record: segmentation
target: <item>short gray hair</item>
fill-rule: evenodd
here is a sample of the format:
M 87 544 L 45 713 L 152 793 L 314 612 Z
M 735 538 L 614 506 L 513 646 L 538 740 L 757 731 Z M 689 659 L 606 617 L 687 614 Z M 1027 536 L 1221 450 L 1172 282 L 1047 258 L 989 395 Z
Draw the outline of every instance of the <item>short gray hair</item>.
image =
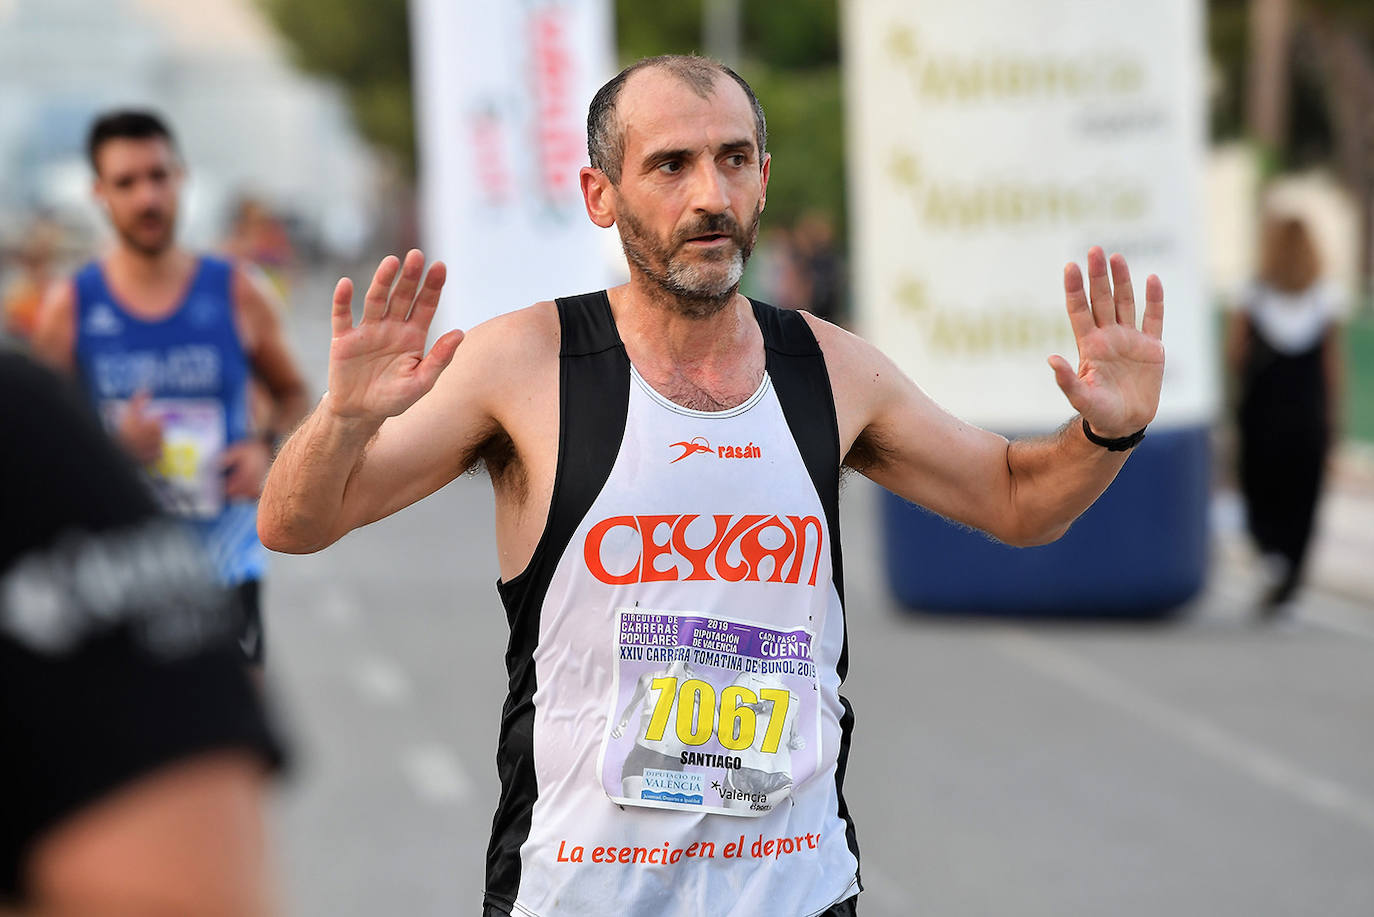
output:
M 767 129 L 764 112 L 756 95 L 748 83 L 731 68 L 713 59 L 696 55 L 663 55 L 642 59 L 627 67 L 599 89 L 589 106 L 587 122 L 587 139 L 590 164 L 607 175 L 614 185 L 620 181 L 624 155 L 624 131 L 617 118 L 618 98 L 628 78 L 634 73 L 644 69 L 655 68 L 665 70 L 686 85 L 701 98 L 709 98 L 720 75 L 728 76 L 743 89 L 754 114 L 757 146 L 760 160 L 766 151 Z

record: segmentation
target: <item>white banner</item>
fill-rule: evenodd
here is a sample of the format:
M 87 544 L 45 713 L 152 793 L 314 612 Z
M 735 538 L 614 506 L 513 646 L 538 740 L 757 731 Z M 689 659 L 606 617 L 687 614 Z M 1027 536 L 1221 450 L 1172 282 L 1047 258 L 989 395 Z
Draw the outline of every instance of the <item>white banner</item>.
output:
M 449 265 L 449 279 L 434 331 L 471 327 L 488 318 L 538 301 L 605 288 L 615 278 L 605 239 L 586 216 L 577 171 L 586 163 L 586 109 L 597 88 L 614 74 L 611 12 L 608 0 L 512 0 L 496 3 L 473 0 L 411 0 L 410 9 L 419 142 L 421 223 L 426 255 Z
M 844 43 L 857 309 L 862 328 L 944 407 L 981 426 L 1012 434 L 1050 430 L 1072 414 L 1045 361 L 1055 351 L 1076 364 L 1076 352 L 1063 304 L 1061 269 L 1066 260 L 1083 264 L 1092 244 L 1126 255 L 1142 309 L 1145 276 L 1158 272 L 1165 286 L 1168 365 L 1158 423 L 1180 427 L 1209 421 L 1216 401 L 1210 306 L 1204 288 L 1202 177 L 1204 158 L 1203 8 L 1200 0 L 961 0 L 846 0 Z

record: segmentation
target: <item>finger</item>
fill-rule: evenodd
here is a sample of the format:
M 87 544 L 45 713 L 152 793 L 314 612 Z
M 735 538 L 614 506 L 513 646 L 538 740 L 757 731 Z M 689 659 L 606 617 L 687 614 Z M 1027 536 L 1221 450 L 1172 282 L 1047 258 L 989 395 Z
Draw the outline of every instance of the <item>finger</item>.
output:
M 344 277 L 339 280 L 334 291 L 331 318 L 331 330 L 334 338 L 347 333 L 352 327 L 351 299 L 353 294 L 353 285 L 351 279 Z
M 1063 279 L 1067 311 L 1075 339 L 1081 339 L 1095 328 L 1094 323 L 1084 286 L 1079 266 L 1071 262 L 1065 266 Z
M 1071 403 L 1077 406 L 1077 400 L 1084 388 L 1082 381 L 1069 363 L 1062 356 L 1052 355 L 1048 361 L 1055 374 L 1056 382 Z
M 438 307 L 441 292 L 446 280 L 446 265 L 442 262 L 436 262 L 431 265 L 412 307 L 409 318 L 419 324 L 421 328 L 427 329 Z
M 441 336 L 435 343 L 420 365 L 419 370 L 426 384 L 426 389 L 433 387 L 439 376 L 452 360 L 464 336 L 462 330 L 454 329 Z
M 1163 290 L 1161 281 L 1157 276 L 1152 274 L 1146 280 L 1146 303 L 1142 329 L 1144 333 L 1156 339 L 1162 339 L 1164 312 Z
M 1109 260 L 1115 307 L 1116 322 L 1135 328 L 1135 307 L 1133 289 L 1128 266 L 1125 257 L 1119 254 L 1113 254 Z
M 399 280 L 391 293 L 386 315 L 404 320 L 409 311 L 424 271 L 424 255 L 417 249 L 412 249 L 407 253 L 401 267 Z
M 145 388 L 139 388 L 133 395 L 128 404 L 128 410 L 136 415 L 141 415 L 146 412 L 148 406 L 151 399 L 151 394 L 149 389 Z
M 1116 315 L 1108 273 L 1106 259 L 1101 247 L 1095 246 L 1088 251 L 1087 265 L 1089 292 L 1094 320 L 1098 327 L 1105 327 L 1116 322 Z
M 375 321 L 385 317 L 390 288 L 399 270 L 400 262 L 395 256 L 388 255 L 380 263 L 364 298 L 362 321 Z

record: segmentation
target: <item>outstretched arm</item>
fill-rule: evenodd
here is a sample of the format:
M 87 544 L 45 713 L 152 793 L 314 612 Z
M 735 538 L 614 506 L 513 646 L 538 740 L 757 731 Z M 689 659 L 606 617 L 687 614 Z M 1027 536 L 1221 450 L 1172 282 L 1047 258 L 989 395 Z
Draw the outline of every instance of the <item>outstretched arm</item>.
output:
M 426 355 L 426 337 L 445 278 L 444 264 L 436 262 L 425 275 L 421 252 L 411 250 L 403 264 L 390 255 L 379 266 L 366 295 L 361 319 L 355 328 L 351 314 L 352 282 L 342 278 L 334 293 L 328 392 L 280 451 L 264 486 L 259 514 L 259 535 L 266 546 L 274 550 L 303 554 L 328 546 L 352 529 L 367 524 L 433 492 L 464 470 L 455 444 L 470 436 L 485 420 L 472 404 L 446 404 L 449 423 L 417 429 L 414 424 L 391 424 L 431 390 L 463 339 L 462 331 L 446 332 Z
M 1117 255 L 1109 262 L 1098 247 L 1089 252 L 1087 289 L 1077 265 L 1066 265 L 1064 280 L 1066 304 L 1080 355 L 1077 373 L 1061 356 L 1049 359 L 1058 384 L 1080 415 L 1051 437 L 1013 442 L 963 422 L 942 410 L 875 347 L 815 321 L 835 390 L 842 445 L 850 448 L 845 463 L 896 493 L 953 520 L 982 530 L 1012 545 L 1033 545 L 1055 540 L 1104 491 L 1124 463 L 1127 453 L 1110 452 L 1086 439 L 1080 419 L 1086 418 L 1093 433 L 1106 440 L 1129 436 L 1148 424 L 1157 410 L 1164 365 L 1162 288 L 1156 276 L 1148 278 L 1143 326 L 1137 330 L 1134 296 L 1126 261 Z

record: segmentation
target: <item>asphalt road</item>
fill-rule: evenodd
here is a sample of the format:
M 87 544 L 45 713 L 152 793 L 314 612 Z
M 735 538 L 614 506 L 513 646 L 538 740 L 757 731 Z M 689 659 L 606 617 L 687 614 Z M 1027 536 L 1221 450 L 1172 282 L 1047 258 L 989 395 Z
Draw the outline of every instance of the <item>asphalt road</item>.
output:
M 1201 915 L 1368 917 L 1374 913 L 1374 607 L 1333 594 L 1307 593 L 1295 628 L 1259 628 L 1250 621 L 1248 570 L 1233 551 L 1221 551 L 1208 590 L 1178 621 L 1164 625 L 1078 625 L 952 620 L 903 612 L 886 595 L 877 551 L 876 489 L 857 476 L 848 483 L 843 506 L 852 669 L 845 690 L 859 717 L 847 788 L 863 852 L 863 917 L 1014 915 L 1021 917 Z M 318 917 L 479 914 L 484 852 L 497 790 L 494 749 L 504 685 L 505 619 L 493 587 L 497 576 L 488 483 L 472 477 L 309 558 L 276 557 L 267 588 L 269 675 L 297 750 L 295 773 L 274 799 L 275 852 L 288 913 Z M 289 329 L 318 391 L 323 389 L 329 292 L 319 284 L 300 296 Z

